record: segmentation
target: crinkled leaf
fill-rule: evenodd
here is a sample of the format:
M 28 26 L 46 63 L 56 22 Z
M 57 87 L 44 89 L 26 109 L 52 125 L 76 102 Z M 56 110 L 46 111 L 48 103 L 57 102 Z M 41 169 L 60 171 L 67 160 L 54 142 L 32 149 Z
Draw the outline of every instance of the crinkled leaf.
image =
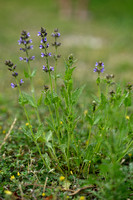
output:
M 46 118 L 46 121 L 51 129 L 54 130 L 54 126 L 52 121 L 48 118 Z
M 42 124 L 38 127 L 37 133 L 35 135 L 35 139 L 37 142 L 38 138 L 39 138 L 43 135 L 44 129 L 44 128 Z
M 44 156 L 46 162 L 49 168 L 50 168 L 51 162 L 50 163 L 51 160 L 48 155 L 49 154 L 45 153 Z
M 63 183 L 63 185 L 62 185 L 64 189 L 68 190 L 71 184 L 68 180 L 64 180 Z
M 45 141 L 48 142 L 52 140 L 52 131 L 51 130 L 45 134 Z
M 26 104 L 28 104 L 32 106 L 33 107 L 37 107 L 36 103 L 34 101 L 32 96 L 31 96 L 27 93 L 23 92 L 22 95 L 23 96 L 19 98 L 19 103 L 23 105 Z
M 78 103 L 77 102 L 82 92 L 85 87 L 85 86 L 84 84 L 81 88 L 77 88 L 72 94 L 72 104 Z

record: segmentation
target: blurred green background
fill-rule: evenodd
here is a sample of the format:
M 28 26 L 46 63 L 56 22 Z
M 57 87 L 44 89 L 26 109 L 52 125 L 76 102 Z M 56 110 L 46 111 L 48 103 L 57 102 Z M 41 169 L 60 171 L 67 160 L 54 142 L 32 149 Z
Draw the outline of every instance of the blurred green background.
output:
M 58 52 L 62 55 L 60 62 L 58 71 L 63 73 L 64 67 L 64 59 L 68 57 L 68 55 L 72 53 L 77 60 L 77 68 L 74 74 L 74 78 L 76 85 L 87 84 L 86 93 L 87 94 L 95 88 L 96 84 L 95 85 L 96 74 L 92 72 L 96 61 L 100 61 L 104 62 L 106 70 L 104 74 L 111 73 L 115 74 L 116 79 L 121 82 L 132 82 L 133 68 L 133 0 L 90 0 L 88 7 L 88 19 L 82 19 L 78 16 L 69 17 L 60 14 L 59 4 L 58 0 L 0 0 L 0 68 L 0 76 L 1 82 L 0 87 L 1 105 L 7 98 L 12 100 L 17 92 L 10 87 L 10 83 L 13 82 L 13 78 L 4 63 L 6 59 L 11 59 L 17 66 L 17 70 L 22 78 L 24 78 L 23 71 L 24 67 L 26 70 L 26 64 L 19 61 L 19 57 L 24 55 L 19 50 L 18 40 L 20 37 L 21 30 L 27 30 L 30 34 L 33 40 L 34 50 L 30 51 L 30 54 L 36 56 L 35 61 L 31 63 L 33 68 L 38 68 L 37 77 L 35 80 L 37 91 L 41 91 L 45 81 L 47 84 L 46 74 L 42 74 L 42 66 L 44 62 L 40 55 L 41 51 L 38 47 L 40 43 L 40 38 L 36 35 L 41 26 L 46 28 L 48 33 L 48 41 L 52 42 L 51 34 L 57 26 L 61 35 L 60 42 L 61 40 L 62 45 Z M 27 79 L 23 87 L 27 89 L 28 83 Z M 51 65 L 55 65 L 52 59 L 51 60 Z M 54 50 L 51 46 L 51 51 L 53 54 Z

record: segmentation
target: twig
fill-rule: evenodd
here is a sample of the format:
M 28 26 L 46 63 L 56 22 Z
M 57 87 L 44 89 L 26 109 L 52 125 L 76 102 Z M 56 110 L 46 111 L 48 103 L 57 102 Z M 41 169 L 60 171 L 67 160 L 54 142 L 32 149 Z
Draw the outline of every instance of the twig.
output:
M 65 191 L 70 191 L 73 193 L 69 194 L 69 196 L 73 196 L 80 192 L 81 191 L 87 189 L 96 187 L 93 185 L 89 185 L 91 186 L 86 186 L 78 189 L 75 191 L 74 189 L 73 191 L 71 190 L 67 190 Z
M 17 119 L 16 116 L 8 132 L 5 137 L 3 142 L 0 147 L 1 150 L 2 147 L 5 143 L 11 132 L 16 122 Z
M 45 183 L 43 188 L 43 192 L 45 192 L 46 185 L 47 183 L 48 177 L 46 177 Z

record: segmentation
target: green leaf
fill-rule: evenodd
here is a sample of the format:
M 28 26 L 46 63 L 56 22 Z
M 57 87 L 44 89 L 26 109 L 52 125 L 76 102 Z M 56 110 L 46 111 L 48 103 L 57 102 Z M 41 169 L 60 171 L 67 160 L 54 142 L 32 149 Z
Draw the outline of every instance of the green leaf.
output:
M 48 142 L 52 140 L 52 131 L 51 130 L 45 134 L 45 141 Z
M 42 102 L 43 94 L 41 94 L 41 95 L 37 102 L 37 106 L 40 106 Z
M 28 94 L 28 93 L 23 92 L 22 94 L 22 98 L 26 105 L 27 104 L 28 104 L 32 106 L 33 107 L 37 107 L 36 103 L 34 102 L 33 97 Z
M 26 136 L 32 140 L 33 140 L 31 133 L 31 131 L 29 130 L 27 130 L 23 127 L 21 127 L 23 131 L 23 132 Z
M 85 87 L 85 86 L 84 84 L 81 88 L 77 88 L 72 94 L 72 104 L 76 104 L 79 98 L 82 93 L 82 92 Z
M 86 115 L 86 117 L 92 127 L 93 124 L 93 120 L 91 116 L 90 115 Z
M 19 104 L 23 106 L 24 105 L 28 103 L 27 99 L 22 96 L 19 96 Z
M 102 116 L 97 116 L 97 117 L 94 122 L 93 124 L 95 125 L 100 121 L 101 117 Z
M 29 78 L 30 77 L 29 73 L 24 70 L 24 72 L 25 78 Z
M 45 153 L 44 156 L 46 162 L 49 168 L 50 168 L 51 162 L 50 163 L 51 160 L 48 155 L 49 154 Z
M 132 102 L 131 95 L 130 93 L 125 97 L 124 104 L 126 107 L 127 107 L 131 106 Z
M 54 131 L 54 126 L 52 121 L 50 120 L 52 119 L 46 118 L 46 121 L 51 129 Z
M 30 76 L 31 78 L 35 76 L 37 69 L 34 69 L 31 74 Z
M 100 78 L 99 76 L 96 80 L 97 85 L 101 84 L 100 83 Z
M 36 142 L 43 134 L 44 130 L 43 124 L 41 124 L 38 128 L 37 133 L 35 134 L 35 138 Z

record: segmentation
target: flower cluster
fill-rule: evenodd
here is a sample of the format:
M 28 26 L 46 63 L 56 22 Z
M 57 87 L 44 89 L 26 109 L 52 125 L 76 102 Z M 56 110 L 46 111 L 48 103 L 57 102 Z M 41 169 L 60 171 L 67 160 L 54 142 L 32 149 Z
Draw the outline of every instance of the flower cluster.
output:
M 60 37 L 60 33 L 59 33 L 57 28 L 54 30 L 54 33 L 51 34 L 51 36 L 55 38 L 55 41 L 52 43 L 52 46 L 54 46 L 56 50 L 57 50 L 57 48 L 62 44 L 60 42 L 57 42 L 57 39 Z M 61 55 L 58 55 L 58 54 L 57 55 L 54 55 L 54 59 L 57 60 L 58 58 L 60 58 Z M 56 51 L 57 52 L 57 51 Z
M 8 70 L 12 72 L 12 76 L 16 79 L 17 82 L 17 78 L 18 74 L 15 70 L 16 69 L 16 65 L 13 64 L 10 60 L 6 60 L 5 62 L 5 66 L 6 64 L 8 66 Z M 17 84 L 11 83 L 11 87 L 14 88 L 18 86 Z M 20 87 L 22 84 L 23 83 L 24 83 L 23 79 L 22 78 L 19 82 Z
M 41 57 L 46 57 L 51 56 L 51 53 L 47 53 L 47 48 L 49 47 L 49 43 L 47 43 L 47 36 L 46 38 L 47 34 L 46 29 L 45 29 L 41 27 L 41 31 L 39 31 L 37 35 L 41 37 L 41 43 L 40 41 L 41 45 L 39 47 L 40 49 L 44 49 L 45 51 L 45 53 L 41 53 Z
M 96 66 L 93 71 L 98 73 L 99 74 L 104 72 L 104 62 L 103 64 L 100 60 L 99 62 L 96 62 L 95 66 Z
M 49 69 L 43 65 L 43 69 L 42 67 L 43 71 L 47 72 L 52 71 L 54 71 L 54 67 L 51 67 L 50 65 Z
M 114 84 L 113 80 L 114 76 L 114 74 L 107 74 L 106 76 L 106 80 L 107 84 Z
M 39 45 L 39 48 L 44 50 L 44 52 L 41 52 L 41 57 L 44 57 L 46 60 L 47 65 L 46 68 L 43 64 L 43 71 L 48 72 L 54 71 L 54 67 L 49 67 L 48 62 L 48 57 L 50 57 L 53 55 L 49 52 L 47 52 L 48 46 L 49 48 L 49 43 L 47 43 L 47 36 L 46 38 L 47 34 L 46 29 L 45 29 L 41 27 L 41 31 L 39 31 L 37 35 L 41 37 L 41 43 L 40 41 L 41 45 Z
M 55 32 L 50 35 L 55 38 L 55 42 L 53 43 L 52 44 L 52 45 L 57 47 L 61 45 L 61 43 L 57 42 L 57 38 L 60 37 L 60 32 L 59 34 L 58 29 L 56 29 L 53 31 Z
M 32 43 L 32 39 L 29 39 L 30 35 L 29 31 L 27 34 L 27 32 L 23 30 L 21 33 L 21 36 L 19 40 L 18 39 L 18 44 L 21 45 L 21 44 L 25 46 L 24 47 L 19 49 L 22 50 L 24 52 L 26 52 L 27 57 L 20 57 L 20 61 L 24 60 L 24 61 L 28 62 L 35 59 L 35 56 L 33 56 L 29 57 L 28 54 L 28 50 L 33 49 L 33 45 L 29 45 Z

